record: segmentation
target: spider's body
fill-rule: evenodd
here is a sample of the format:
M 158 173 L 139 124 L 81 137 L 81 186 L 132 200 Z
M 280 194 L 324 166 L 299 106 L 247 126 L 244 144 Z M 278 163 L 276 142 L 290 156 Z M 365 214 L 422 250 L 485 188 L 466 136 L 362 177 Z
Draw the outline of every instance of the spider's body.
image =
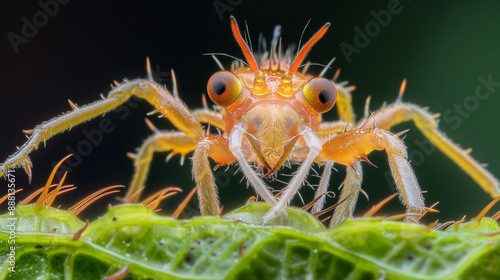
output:
M 385 150 L 401 198 L 408 209 L 408 220 L 417 220 L 416 216 L 426 212 L 421 191 L 407 158 L 406 148 L 399 136 L 388 131 L 395 124 L 410 120 L 439 148 L 480 184 L 482 188 L 493 196 L 500 195 L 499 182 L 463 150 L 448 139 L 439 131 L 433 115 L 416 105 L 402 102 L 401 98 L 405 86 L 404 82 L 396 102 L 369 115 L 366 107 L 364 118 L 356 123 L 351 105 L 350 88 L 324 78 L 307 74 L 307 67 L 301 72 L 297 72 L 308 51 L 325 33 L 329 24 L 324 25 L 293 57 L 290 51 L 281 56 L 281 50 L 276 51 L 276 43 L 272 44 L 270 53 L 259 54 L 258 61 L 241 35 L 235 20 L 231 17 L 231 27 L 248 63 L 248 67 L 242 65 L 227 71 L 223 70 L 212 75 L 207 86 L 208 96 L 223 109 L 216 111 L 210 110 L 206 104 L 203 109 L 189 111 L 179 97 L 174 81 L 173 94 L 153 81 L 148 61 L 148 80 L 139 79 L 116 85 L 107 98 L 79 108 L 72 105 L 73 111 L 43 123 L 27 133 L 31 135 L 30 140 L 0 167 L 0 176 L 9 168 L 21 165 L 31 175 L 31 163 L 27 155 L 41 142 L 75 125 L 114 109 L 133 95 L 143 98 L 153 105 L 160 116 L 168 118 L 180 131 L 168 132 L 158 131 L 146 140 L 134 157 L 136 170 L 126 199 L 130 199 L 137 190 L 144 185 L 152 157 L 154 152 L 171 151 L 170 155 L 181 154 L 182 158 L 193 151 L 193 176 L 197 185 L 202 214 L 216 215 L 219 211 L 219 202 L 209 157 L 219 165 L 237 163 L 246 177 L 259 195 L 274 208 L 263 218 L 267 222 L 280 215 L 303 184 L 313 163 L 325 164 L 322 179 L 315 194 L 318 200 L 312 211 L 320 211 L 323 203 L 322 195 L 326 192 L 332 166 L 335 162 L 348 166 L 340 198 L 342 202 L 333 217 L 331 224 L 336 226 L 351 215 L 361 187 L 362 170 L 358 161 L 362 159 L 370 163 L 366 156 L 374 150 Z M 262 178 L 276 172 L 288 160 L 300 163 L 299 168 L 278 199 L 272 193 Z M 321 114 L 330 110 L 337 103 L 340 121 L 322 122 Z M 202 123 L 207 123 L 223 130 L 223 134 L 211 135 L 202 129 Z M 257 164 L 257 171 L 252 165 Z

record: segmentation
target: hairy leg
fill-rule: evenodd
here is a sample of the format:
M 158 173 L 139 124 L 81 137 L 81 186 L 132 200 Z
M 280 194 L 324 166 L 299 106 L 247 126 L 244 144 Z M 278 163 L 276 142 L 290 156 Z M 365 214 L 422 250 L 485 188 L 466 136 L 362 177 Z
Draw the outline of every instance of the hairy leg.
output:
M 417 127 L 430 141 L 453 161 L 479 184 L 485 192 L 489 193 L 492 197 L 496 197 L 500 195 L 499 181 L 479 163 L 470 156 L 470 150 L 464 150 L 450 140 L 438 129 L 438 125 L 434 118 L 440 115 L 433 115 L 417 105 L 397 101 L 397 102 L 374 113 L 374 118 L 370 118 L 367 125 L 371 126 L 374 119 L 380 128 L 385 129 L 389 129 L 393 126 L 402 122 L 409 121 L 413 121 Z
M 124 200 L 126 200 L 136 192 L 140 188 L 144 186 L 152 159 L 155 152 L 162 152 L 171 151 L 167 158 L 167 160 L 175 154 L 180 154 L 182 163 L 186 154 L 194 150 L 196 146 L 196 140 L 179 131 L 165 132 L 156 131 L 156 133 L 146 139 L 144 143 L 141 146 L 138 152 L 134 157 L 135 172 Z M 137 196 L 135 200 L 138 201 L 139 197 Z
M 343 201 L 335 210 L 332 217 L 330 221 L 330 226 L 331 228 L 339 226 L 346 220 L 352 218 L 355 206 L 361 189 L 362 177 L 362 170 L 360 162 L 354 162 L 355 171 L 351 166 L 346 166 L 346 177 L 342 185 L 342 190 L 340 195 L 338 201 Z
M 330 122 L 325 122 L 321 123 L 318 132 L 316 133 L 318 137 L 325 139 L 325 141 L 334 136 L 342 132 L 347 129 L 352 128 L 352 124 L 344 121 L 334 121 Z M 316 190 L 315 195 L 315 199 L 327 192 L 331 175 L 331 170 L 333 167 L 334 161 L 328 161 L 325 165 L 323 173 L 319 184 Z M 325 197 L 323 196 L 316 202 L 312 209 L 312 212 L 315 213 L 319 212 L 323 209 Z
M 276 200 L 273 195 L 270 191 L 267 186 L 251 167 L 247 161 L 243 151 L 242 143 L 245 132 L 241 124 L 236 124 L 232 131 L 230 135 L 229 142 L 229 148 L 232 153 L 236 158 L 240 167 L 244 174 L 256 191 L 265 201 L 271 205 L 276 205 Z
M 197 143 L 192 159 L 193 165 L 192 173 L 197 185 L 200 208 L 203 215 L 217 215 L 219 212 L 219 201 L 215 182 L 208 158 L 210 157 L 216 161 L 218 166 L 227 164 L 228 165 L 236 161 L 236 158 L 229 149 L 229 140 L 221 136 L 216 136 L 210 135 L 205 137 Z
M 352 101 L 351 91 L 355 88 L 353 87 L 347 87 L 347 82 L 338 83 L 334 82 L 335 87 L 337 92 L 337 98 L 336 105 L 338 112 L 339 118 L 341 118 L 347 122 L 354 123 L 356 119 L 351 103 Z
M 316 190 L 315 194 L 314 199 L 318 199 L 318 200 L 314 205 L 312 208 L 312 213 L 316 213 L 320 212 L 323 208 L 323 207 L 325 200 L 325 195 L 324 195 L 327 191 L 328 190 L 329 182 L 331 177 L 331 173 L 334 163 L 333 161 L 327 161 L 324 167 L 324 169 L 317 189 Z
M 199 122 L 203 123 L 207 123 L 222 130 L 225 130 L 223 118 L 221 113 L 211 110 L 207 108 L 202 108 L 204 109 L 199 109 L 193 110 L 193 114 Z
M 385 150 L 387 154 L 392 174 L 395 180 L 401 199 L 407 207 L 407 212 L 413 214 L 420 214 L 425 211 L 424 204 L 419 185 L 407 159 L 406 149 L 403 142 L 395 135 L 387 131 L 377 128 L 373 129 L 356 129 L 344 132 L 326 141 L 320 154 L 316 161 L 323 161 L 332 160 L 338 163 L 350 166 L 355 169 L 354 162 L 362 158 L 367 161 L 366 156 L 374 150 Z
M 31 179 L 31 162 L 28 155 L 32 150 L 37 148 L 40 142 L 45 142 L 53 136 L 84 122 L 103 114 L 117 107 L 126 101 L 133 95 L 146 99 L 150 103 L 156 108 L 155 112 L 160 113 L 162 117 L 166 117 L 178 128 L 188 136 L 194 138 L 199 138 L 205 136 L 200 124 L 183 103 L 164 88 L 151 80 L 146 80 L 138 79 L 118 85 L 109 94 L 107 98 L 103 99 L 82 107 L 77 107 L 72 104 L 73 110 L 36 126 L 33 130 L 25 133 L 31 134 L 30 139 L 20 148 L 18 152 L 9 157 L 0 167 L 0 176 L 2 176 L 8 168 L 14 168 L 22 165 Z
M 138 189 L 144 185 L 153 155 L 156 152 L 172 151 L 167 157 L 167 161 L 173 156 L 177 154 L 181 154 L 181 166 L 184 161 L 185 156 L 194 150 L 196 146 L 197 134 L 195 138 L 187 136 L 185 133 L 176 131 L 168 132 L 159 131 L 148 122 L 150 126 L 155 134 L 149 137 L 141 146 L 136 156 L 134 156 L 135 160 L 134 165 L 136 169 L 135 173 L 127 193 L 126 198 L 135 193 Z M 205 103 L 205 108 L 194 110 L 193 114 L 198 121 L 202 123 L 208 123 L 223 130 L 224 128 L 222 116 L 220 113 L 208 109 Z M 139 196 L 135 199 L 138 200 Z
M 322 144 L 320 140 L 313 131 L 308 128 L 306 128 L 302 135 L 304 139 L 306 144 L 310 148 L 306 158 L 302 164 L 299 168 L 297 172 L 288 185 L 284 190 L 282 195 L 279 201 L 263 218 L 263 222 L 266 223 L 270 221 L 279 215 L 288 205 L 293 197 L 298 191 L 302 185 L 310 169 L 312 164 L 320 152 Z

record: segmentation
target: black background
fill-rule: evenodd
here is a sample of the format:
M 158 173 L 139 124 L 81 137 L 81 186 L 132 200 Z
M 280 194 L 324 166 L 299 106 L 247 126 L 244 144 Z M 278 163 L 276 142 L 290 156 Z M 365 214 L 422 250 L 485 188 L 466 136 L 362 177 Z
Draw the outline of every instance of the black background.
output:
M 96 3 L 73 0 L 59 7 L 59 11 L 25 44 L 20 44 L 17 54 L 7 37 L 10 32 L 20 35 L 24 16 L 32 22 L 34 14 L 42 10 L 37 1 L 1 1 L 0 6 L 0 95 L 1 136 L 0 141 L 0 162 L 27 140 L 21 131 L 69 110 L 67 98 L 82 106 L 97 99 L 100 93 L 107 94 L 114 79 L 145 77 L 145 58 L 149 55 L 157 78 L 170 87 L 171 79 L 168 73 L 172 67 L 176 71 L 181 97 L 190 108 L 201 107 L 201 94 L 205 92 L 208 79 L 218 68 L 211 58 L 202 54 L 210 52 L 224 52 L 238 57 L 242 55 L 230 32 L 229 17 L 233 13 L 243 27 L 246 20 L 255 46 L 260 31 L 270 39 L 274 25 L 281 24 L 283 44 L 296 44 L 307 21 L 312 19 L 305 33 L 306 40 L 327 21 L 333 23 L 325 37 L 314 47 L 307 59 L 313 62 L 326 64 L 333 57 L 338 57 L 327 76 L 331 77 L 337 67 L 342 69 L 340 80 L 347 80 L 358 87 L 353 94 L 355 112 L 360 116 L 366 96 L 372 95 L 372 110 L 394 100 L 403 77 L 409 78 L 405 100 L 424 106 L 429 106 L 431 111 L 443 113 L 473 96 L 480 76 L 492 75 L 493 80 L 500 82 L 500 3 L 492 0 L 475 3 L 471 1 L 400 1 L 401 13 L 392 15 L 390 23 L 381 29 L 358 54 L 352 54 L 350 64 L 343 55 L 339 46 L 342 41 L 354 46 L 355 27 L 363 28 L 374 19 L 370 12 L 386 9 L 389 1 L 264 1 L 110 1 Z M 153 109 L 147 103 L 138 101 L 139 106 L 122 121 L 116 112 L 106 115 L 117 128 L 104 137 L 68 176 L 67 182 L 75 184 L 78 189 L 57 199 L 55 204 L 68 207 L 96 189 L 115 184 L 128 184 L 133 172 L 132 163 L 125 152 L 133 152 L 151 132 L 144 123 L 145 114 Z M 416 143 L 424 138 L 412 123 L 395 126 L 394 132 L 410 128 L 406 140 L 415 172 L 425 194 L 427 206 L 439 200 L 441 213 L 430 218 L 442 220 L 459 219 L 462 215 L 475 216 L 491 199 L 469 177 L 439 151 L 417 158 L 422 151 Z M 442 120 L 440 126 L 446 134 L 464 147 L 473 147 L 472 155 L 481 162 L 488 163 L 490 172 L 500 177 L 498 142 L 500 135 L 500 100 L 496 90 L 459 124 Z M 100 118 L 86 123 L 48 141 L 47 146 L 30 154 L 34 165 L 33 183 L 28 187 L 26 176 L 19 169 L 17 173 L 17 186 L 26 190 L 18 196 L 22 198 L 45 182 L 55 162 L 68 154 L 68 147 L 75 148 L 85 137 L 81 132 L 99 127 Z M 173 185 L 189 190 L 194 186 L 188 161 L 180 168 L 178 156 L 165 165 L 165 153 L 155 156 L 147 191 L 151 194 L 156 188 Z M 363 187 L 370 196 L 370 202 L 361 197 L 358 214 L 394 191 L 383 175 L 388 169 L 384 153 L 376 152 L 369 156 L 379 169 L 366 165 Z M 226 209 L 233 209 L 243 203 L 254 192 L 240 184 L 241 174 L 231 175 L 229 184 L 220 190 L 221 200 Z M 107 203 L 114 203 L 114 198 L 94 204 L 92 210 L 100 214 Z M 336 189 L 344 175 L 344 167 L 339 167 L 332 184 Z M 173 129 L 168 121 L 149 117 L 161 129 Z M 232 11 L 217 11 L 213 3 L 228 3 Z M 177 203 L 175 198 L 165 202 L 161 208 L 172 209 Z M 393 211 L 400 213 L 405 209 L 395 201 Z M 336 117 L 333 110 L 324 117 L 331 120 Z M 310 67 L 313 73 L 320 73 L 321 67 Z M 96 217 L 90 209 L 83 216 Z M 226 66 L 231 60 L 220 58 Z M 305 196 L 312 192 L 306 189 Z

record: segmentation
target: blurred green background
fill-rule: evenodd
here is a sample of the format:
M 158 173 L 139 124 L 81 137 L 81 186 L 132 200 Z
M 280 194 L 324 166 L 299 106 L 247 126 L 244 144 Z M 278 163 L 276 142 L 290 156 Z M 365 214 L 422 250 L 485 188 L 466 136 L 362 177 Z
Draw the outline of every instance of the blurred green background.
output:
M 205 92 L 208 79 L 218 68 L 211 58 L 201 54 L 211 52 L 223 52 L 239 57 L 243 57 L 231 34 L 228 17 L 234 14 L 242 27 L 246 21 L 255 47 L 259 32 L 270 38 L 275 25 L 281 24 L 284 45 L 297 43 L 307 21 L 312 19 L 303 36 L 306 40 L 327 21 L 333 24 L 325 37 L 313 48 L 307 59 L 313 62 L 325 64 L 333 57 L 338 57 L 326 76 L 332 77 L 336 68 L 342 68 L 340 80 L 347 80 L 358 88 L 353 94 L 355 112 L 361 116 L 365 99 L 371 94 L 373 111 L 386 102 L 395 100 L 401 81 L 407 77 L 408 83 L 404 100 L 428 107 L 432 112 L 449 113 L 440 122 L 441 129 L 452 139 L 463 147 L 473 147 L 472 156 L 488 166 L 493 175 L 500 176 L 499 142 L 500 134 L 500 87 L 494 87 L 488 98 L 474 102 L 475 89 L 480 84 L 478 77 L 500 81 L 500 1 L 352 1 L 279 1 L 214 1 L 108 1 L 98 4 L 71 1 L 59 7 L 26 43 L 20 44 L 16 53 L 9 39 L 10 32 L 22 36 L 23 16 L 33 22 L 33 16 L 44 9 L 35 1 L 1 2 L 0 80 L 2 129 L 0 140 L 0 158 L 1 162 L 26 140 L 21 131 L 68 110 L 67 98 L 81 106 L 98 99 L 100 93 L 107 94 L 114 79 L 145 77 L 145 57 L 150 56 L 157 80 L 171 87 L 170 68 L 176 69 L 181 98 L 192 108 L 201 107 L 201 94 Z M 66 208 L 98 188 L 115 184 L 128 184 L 133 173 L 132 162 L 124 153 L 134 151 L 151 132 L 144 123 L 145 114 L 152 108 L 144 102 L 138 102 L 139 106 L 122 120 L 122 113 L 110 113 L 106 116 L 116 127 L 112 133 L 105 134 L 102 142 L 70 172 L 66 182 L 75 184 L 79 188 L 55 201 Z M 424 138 L 412 123 L 396 126 L 395 131 L 411 128 L 405 140 L 416 175 L 425 194 L 427 206 L 439 200 L 440 214 L 434 214 L 429 218 L 443 221 L 477 214 L 491 199 L 462 171 L 439 151 L 426 154 L 416 143 Z M 26 188 L 20 199 L 45 182 L 54 164 L 85 139 L 84 130 L 89 131 L 99 126 L 99 119 L 91 121 L 47 142 L 47 147 L 31 153 L 34 166 L 33 184 L 28 187 L 25 175 L 19 170 L 17 179 L 18 187 Z M 188 161 L 180 168 L 178 156 L 165 164 L 165 154 L 158 154 L 155 158 L 150 178 L 147 183 L 148 192 L 169 185 L 181 186 L 187 190 L 194 186 Z M 378 152 L 369 157 L 379 168 L 374 168 L 365 164 L 364 187 L 371 199 L 360 198 L 358 214 L 394 191 L 384 174 L 388 169 L 385 154 Z M 244 203 L 254 192 L 240 183 L 241 175 L 222 172 L 215 173 L 219 180 L 221 200 L 226 209 L 232 209 Z M 364 47 L 355 43 L 356 28 L 365 30 L 367 26 L 372 33 Z M 95 203 L 93 208 L 84 212 L 82 216 L 95 217 L 114 199 Z M 373 13 L 380 14 L 387 10 L 393 11 L 385 27 L 376 23 Z M 337 189 L 344 176 L 346 168 L 338 167 L 339 172 L 334 174 L 332 189 Z M 340 47 L 342 43 L 357 47 L 359 51 L 346 58 Z M 169 122 L 150 117 L 160 129 L 174 129 Z M 164 203 L 163 209 L 173 209 L 183 194 Z M 386 212 L 401 213 L 404 209 L 396 200 Z M 465 106 L 463 116 L 453 110 L 457 105 Z M 306 198 L 313 192 L 305 186 L 303 193 Z M 311 67 L 311 73 L 319 73 L 322 67 Z M 335 119 L 335 112 L 330 112 L 324 118 Z M 231 60 L 222 58 L 224 64 L 229 65 Z M 298 198 L 293 204 L 300 205 Z

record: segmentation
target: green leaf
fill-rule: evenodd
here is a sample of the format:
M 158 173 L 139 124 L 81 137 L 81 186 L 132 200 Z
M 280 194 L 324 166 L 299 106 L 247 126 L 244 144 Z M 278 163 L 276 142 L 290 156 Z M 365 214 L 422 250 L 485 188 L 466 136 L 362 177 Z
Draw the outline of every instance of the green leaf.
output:
M 190 220 L 178 220 L 158 215 L 142 205 L 129 204 L 113 207 L 102 217 L 89 224 L 77 241 L 73 236 L 86 225 L 69 212 L 48 207 L 38 210 L 31 206 L 19 206 L 16 211 L 17 222 L 15 236 L 15 272 L 9 272 L 10 235 L 8 215 L 0 216 L 0 247 L 1 279 L 57 279 L 104 279 L 128 265 L 129 271 L 124 279 L 378 279 L 383 276 L 389 279 L 500 279 L 500 234 L 497 221 L 484 218 L 479 225 L 474 221 L 457 226 L 447 231 L 430 230 L 421 225 L 372 219 L 354 219 L 335 229 L 327 230 L 312 216 L 301 209 L 287 208 L 288 218 L 282 217 L 270 225 L 261 225 L 261 218 L 270 209 L 268 205 L 261 203 L 251 203 L 222 217 L 197 217 Z

